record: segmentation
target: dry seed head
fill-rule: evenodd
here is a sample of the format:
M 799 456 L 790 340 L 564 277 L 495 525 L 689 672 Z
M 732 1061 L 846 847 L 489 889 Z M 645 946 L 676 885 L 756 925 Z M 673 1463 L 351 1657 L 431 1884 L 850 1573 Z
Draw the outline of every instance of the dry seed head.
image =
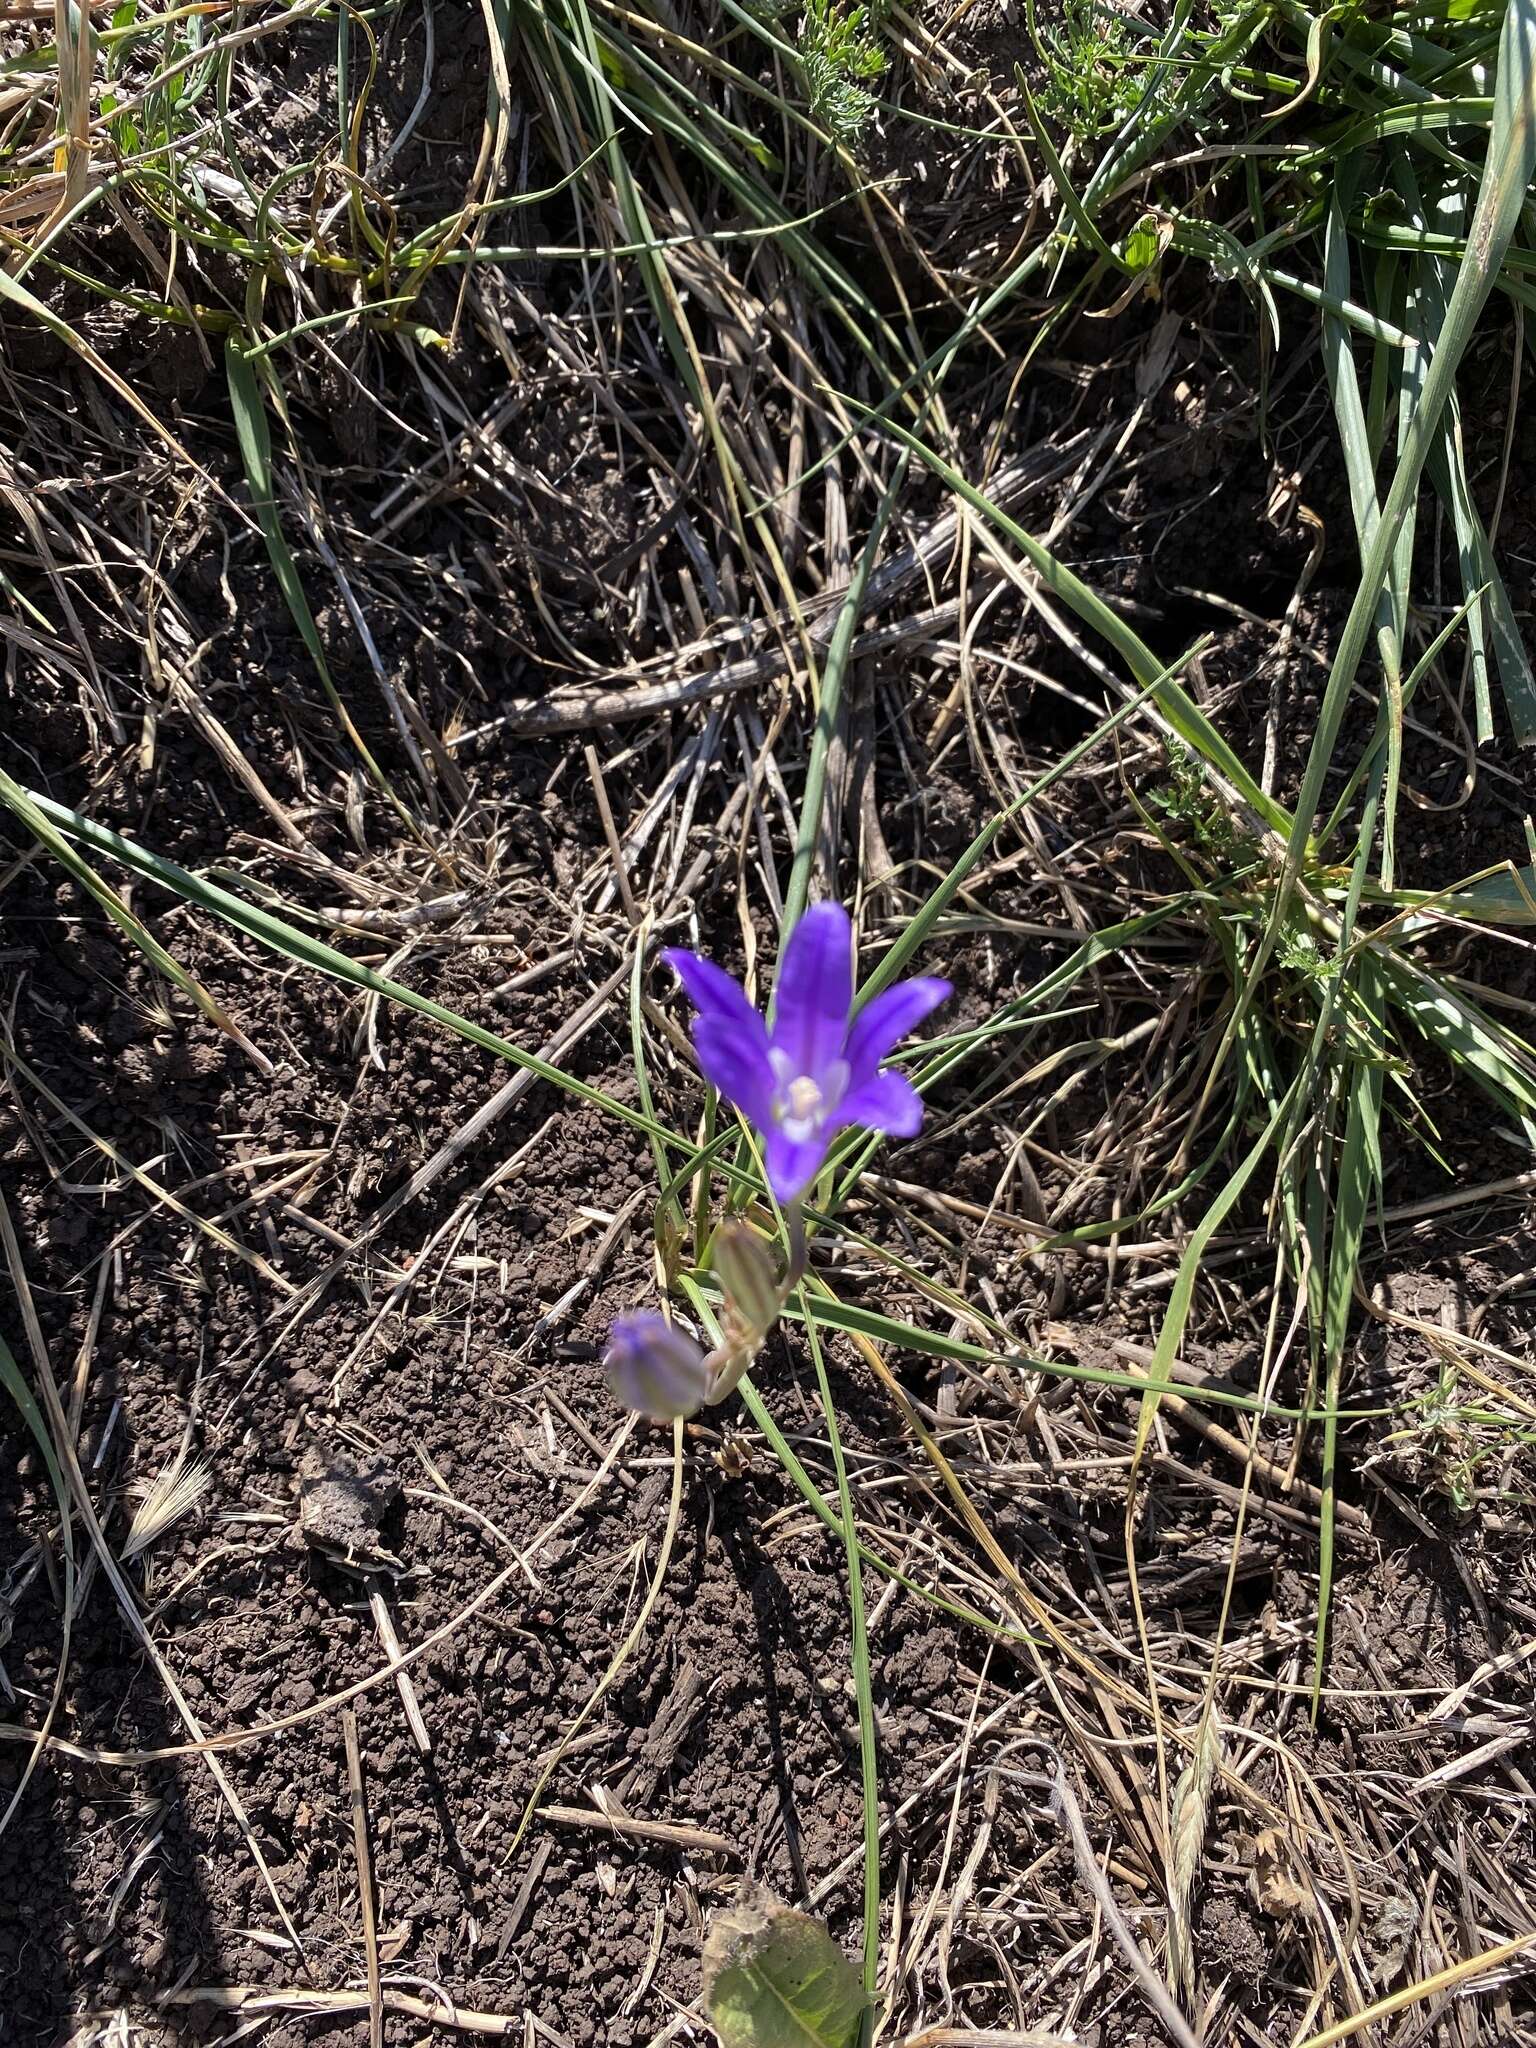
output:
M 126 1563 L 143 1554 L 164 1534 L 195 1507 L 212 1484 L 211 1466 L 203 1461 L 190 1459 L 184 1447 L 143 1491 L 143 1497 L 132 1518 L 121 1553 L 121 1561 Z
M 1168 1874 L 1170 1967 L 1185 2000 L 1192 2000 L 1196 1991 L 1190 1911 L 1207 1831 L 1211 1791 L 1221 1756 L 1220 1736 L 1214 1715 L 1208 1706 L 1197 1731 L 1193 1756 L 1177 1780 L 1174 1790 Z

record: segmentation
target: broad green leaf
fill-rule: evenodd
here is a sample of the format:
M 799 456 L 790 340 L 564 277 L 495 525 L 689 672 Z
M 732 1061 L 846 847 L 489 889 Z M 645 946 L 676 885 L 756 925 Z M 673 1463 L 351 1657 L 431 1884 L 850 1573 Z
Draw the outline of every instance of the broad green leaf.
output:
M 1486 925 L 1536 925 L 1536 864 L 1520 868 L 1507 866 L 1445 894 L 1425 892 L 1400 892 L 1395 902 L 1422 904 L 1426 910 Z M 1419 920 L 1411 919 L 1405 929 L 1411 932 L 1419 927 Z
M 866 1998 L 856 1970 L 821 1923 L 784 1905 L 764 1888 L 745 1885 L 731 1907 L 713 1915 L 703 1955 L 704 2004 L 723 2048 L 855 2048 L 866 2007 Z
M 1120 252 L 1120 259 L 1125 269 L 1133 275 L 1137 275 L 1153 266 L 1159 261 L 1165 242 L 1171 238 L 1171 227 L 1166 227 L 1158 215 L 1146 213 L 1126 238 Z

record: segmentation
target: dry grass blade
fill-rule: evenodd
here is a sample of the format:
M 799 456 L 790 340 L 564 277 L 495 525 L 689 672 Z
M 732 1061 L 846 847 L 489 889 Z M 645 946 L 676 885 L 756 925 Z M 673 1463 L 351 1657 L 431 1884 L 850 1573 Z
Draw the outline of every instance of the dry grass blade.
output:
M 537 1817 L 552 1824 L 576 1829 L 610 1833 L 670 1845 L 685 1850 L 739 1860 L 742 1854 L 741 1845 L 720 1834 L 684 1823 L 660 1821 L 631 1815 L 609 1806 L 589 1810 L 550 1803 L 537 1808 Z
M 260 2016 L 285 2014 L 323 2018 L 370 2011 L 375 2003 L 367 1987 L 355 1991 L 319 1990 L 300 1988 L 274 1990 L 258 1985 L 205 1985 L 178 1988 L 164 1995 L 160 2003 L 170 2009 L 206 2006 L 213 2011 Z M 379 1990 L 377 2004 L 380 2011 L 425 2022 L 433 2027 L 491 2037 L 520 2037 L 525 2041 L 537 2038 L 525 2025 L 525 2014 L 504 2015 L 471 2008 L 442 1994 L 436 1999 L 422 1998 L 389 1986 Z
M 1048 1791 L 1050 1809 L 1067 1833 L 1080 1880 L 1090 1893 L 1147 2000 L 1177 2048 L 1199 2048 L 1199 2041 L 1158 1977 L 1119 1906 L 1086 1831 L 1078 1801 L 1062 1760 L 1048 1743 L 1036 1742 L 1047 1751 L 1052 1766 L 1049 1775 L 1017 1771 L 1008 1774 Z
M 1365 2029 L 1414 2005 L 1447 1993 L 1475 1977 L 1496 1970 L 1536 1948 L 1536 1930 L 1516 1936 L 1374 2001 L 1367 2009 L 1305 2038 L 1299 2048 L 1332 2048 L 1361 2034 Z
M 1078 2044 L 1066 2036 L 1032 2029 L 1002 2029 L 940 2026 L 925 2029 L 904 2039 L 899 2048 L 1078 2048 Z
M 352 1707 L 341 1710 L 361 1916 L 366 1961 L 370 2048 L 384 2048 L 384 2007 L 380 1982 L 378 1935 L 366 1792 L 356 1712 Z
M 91 158 L 91 109 L 94 60 L 94 31 L 88 8 L 81 5 L 79 0 L 55 0 L 56 45 L 58 52 L 59 125 L 62 139 L 55 159 L 54 172 L 63 174 L 63 184 L 58 203 L 61 211 L 71 209 L 85 193 Z

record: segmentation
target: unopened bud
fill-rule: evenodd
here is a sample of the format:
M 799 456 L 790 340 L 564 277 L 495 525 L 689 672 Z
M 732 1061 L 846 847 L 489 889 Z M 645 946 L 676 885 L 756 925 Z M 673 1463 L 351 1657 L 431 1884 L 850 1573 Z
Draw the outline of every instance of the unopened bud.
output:
M 616 1318 L 603 1363 L 609 1386 L 619 1403 L 658 1421 L 690 1416 L 702 1406 L 709 1391 L 712 1371 L 698 1342 L 654 1311 L 631 1311 Z
M 783 1304 L 772 1254 L 762 1237 L 741 1219 L 729 1218 L 718 1227 L 713 1240 L 712 1263 L 729 1306 L 739 1326 L 760 1339 L 775 1325 Z

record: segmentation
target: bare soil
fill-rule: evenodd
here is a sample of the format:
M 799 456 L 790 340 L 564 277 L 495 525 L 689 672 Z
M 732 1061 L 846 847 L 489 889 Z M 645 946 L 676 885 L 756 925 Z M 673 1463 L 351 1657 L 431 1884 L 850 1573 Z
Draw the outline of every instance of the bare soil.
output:
M 643 1138 L 537 1080 L 504 1099 L 510 1069 L 425 1019 L 272 961 L 141 884 L 132 903 L 273 1064 L 267 1074 L 146 966 L 58 868 L 13 834 L 1 962 L 8 1047 L 0 1158 L 41 1347 L 78 1424 L 79 1462 L 116 1558 L 145 1489 L 185 1449 L 207 1480 L 189 1511 L 121 1569 L 163 1669 L 84 1550 L 62 1698 L 35 1760 L 60 1662 L 64 1569 L 47 1471 L 10 1410 L 0 1469 L 0 1657 L 7 1685 L 0 1796 L 32 1774 L 0 1845 L 0 2036 L 25 2048 L 103 2038 L 366 2042 L 371 1947 L 393 2043 L 451 2040 L 467 2027 L 580 2048 L 706 2038 L 695 2004 L 704 1920 L 750 1873 L 858 1942 L 860 1797 L 843 1554 L 734 1404 L 683 1433 L 624 1423 L 598 1365 L 611 1314 L 651 1291 L 656 1165 Z M 1225 1741 L 1191 1914 L 1211 2041 L 1290 2042 L 1309 2031 L 1308 1991 L 1343 1967 L 1355 2005 L 1530 1929 L 1518 1874 L 1536 1849 L 1529 1746 L 1536 1608 L 1530 1446 L 1511 1439 L 1458 1507 L 1449 1484 L 1476 1418 L 1408 1431 L 1377 1413 L 1345 1429 L 1327 1696 L 1309 1722 L 1320 1443 L 1305 1438 L 1289 1492 L 1170 1411 L 1135 1506 L 1133 1588 L 1123 1525 L 1136 1402 L 1119 1389 L 893 1359 L 1044 1620 L 1013 1644 L 871 1575 L 886 1958 L 899 2023 L 1045 2029 L 1088 2048 L 1163 2041 L 1036 1780 L 1061 1757 L 1097 1858 L 1139 1939 L 1155 1947 L 1168 1913 L 1157 1744 L 1087 1667 L 1143 1688 L 1135 1602 L 1184 1735 L 1218 1656 Z M 621 833 L 641 816 L 698 715 L 542 737 L 517 730 L 526 700 L 666 647 L 656 607 L 627 639 L 626 607 L 646 574 L 682 614 L 692 544 L 675 515 L 660 535 L 581 374 L 545 362 L 502 430 L 513 486 L 428 446 L 378 468 L 394 429 L 345 385 L 302 395 L 306 455 L 359 555 L 375 670 L 339 597 L 319 613 L 338 688 L 424 832 L 373 790 L 336 723 L 250 524 L 214 502 L 177 517 L 169 463 L 146 495 L 179 638 L 203 646 L 195 699 L 143 662 L 131 621 L 82 576 L 101 682 L 9 667 L 5 766 L 174 860 L 273 889 L 353 954 L 536 1051 L 612 983 L 559 1063 L 635 1104 L 623 917 L 583 747 L 594 740 Z M 1264 420 L 1246 324 L 1223 331 L 1178 297 L 1075 339 L 1002 431 L 997 467 L 1131 404 L 1149 358 L 1165 365 L 1142 422 L 1064 551 L 1161 648 L 1213 633 L 1197 686 L 1235 744 L 1291 787 L 1353 568 L 1345 508 L 1302 398 Z M 1425 1063 L 1440 1158 L 1398 1134 L 1347 1389 L 1362 1410 L 1433 1392 L 1437 1326 L 1531 1359 L 1529 1168 L 1479 1100 Z M 969 1020 L 1026 991 L 1076 943 L 1066 906 L 1157 886 L 1158 859 L 1121 796 L 1160 772 L 1131 744 L 1053 794 L 987 886 L 988 923 L 935 948 Z M 982 735 L 930 743 L 954 670 L 899 648 L 857 666 L 834 888 L 878 840 L 908 885 L 944 868 L 997 807 Z M 1153 1342 L 1175 1255 L 1031 1255 L 1026 1234 L 870 1198 L 858 1225 L 977 1288 L 1023 1344 L 1122 1370 Z M 1153 1097 L 1158 1072 L 1135 1040 L 1061 1103 L 1020 1184 L 1015 1101 L 973 1107 L 965 1079 L 935 1099 L 928 1134 L 877 1161 L 890 1180 L 1069 1228 L 1115 1193 L 1084 1177 L 1105 1124 Z M 896 1409 L 849 1347 L 830 1345 L 834 1391 L 865 1532 L 908 1575 L 996 1621 L 1003 1588 Z M 722 724 L 659 906 L 738 968 L 772 929 L 757 845 L 728 807 L 756 741 Z M 1424 887 L 1521 852 L 1522 764 L 1498 755 L 1464 799 L 1458 708 L 1427 702 L 1403 763 L 1422 826 L 1404 855 Z M 981 668 L 1008 775 L 1053 760 L 1103 693 L 1050 631 L 1012 599 L 993 611 Z M 58 440 L 26 423 L 38 389 L 75 418 L 80 497 L 117 527 L 152 451 L 127 415 L 46 351 L 8 368 L 9 434 L 38 474 Z M 1183 1362 L 1221 1388 L 1254 1388 L 1273 1254 L 1252 1240 L 1214 1267 Z M 1528 1977 L 1416 2004 L 1398 2043 L 1536 2040 Z M 189 355 L 153 351 L 155 386 L 234 500 L 242 494 L 222 381 Z M 804 1345 L 782 1337 L 754 1380 L 827 1494 L 832 1468 Z M 456 58 L 412 176 L 459 177 L 486 80 Z M 505 330 L 532 353 L 539 318 L 579 316 L 575 286 L 525 276 Z M 470 319 L 449 370 L 469 410 L 497 392 L 506 366 Z M 657 1033 L 659 1114 L 692 1129 L 700 1101 L 687 1061 Z M 732 705 L 789 725 L 777 759 L 797 777 L 805 708 L 770 683 Z M 1531 502 L 1517 490 L 1504 514 L 1518 604 L 1529 603 Z M 398 359 L 372 340 L 349 367 L 399 406 Z M 1465 961 L 1529 1005 L 1531 954 Z M 22 589 L 47 610 L 57 591 L 6 514 Z M 355 1714 L 368 1869 L 360 1869 L 345 1717 Z M 1100 1027 L 1078 1016 L 1029 1041 L 1033 1061 Z M 3 1333 L 36 1385 L 25 1315 L 10 1301 Z M 1167 1000 L 1150 975 L 1117 1030 L 1157 1017 Z M 965 217 L 981 269 L 1002 232 L 983 209 Z M 96 337 L 128 375 L 134 337 Z M 1006 642 L 1034 677 L 986 664 Z M 880 1273 L 844 1261 L 852 1299 Z M 406 517 L 374 517 L 398 482 Z

